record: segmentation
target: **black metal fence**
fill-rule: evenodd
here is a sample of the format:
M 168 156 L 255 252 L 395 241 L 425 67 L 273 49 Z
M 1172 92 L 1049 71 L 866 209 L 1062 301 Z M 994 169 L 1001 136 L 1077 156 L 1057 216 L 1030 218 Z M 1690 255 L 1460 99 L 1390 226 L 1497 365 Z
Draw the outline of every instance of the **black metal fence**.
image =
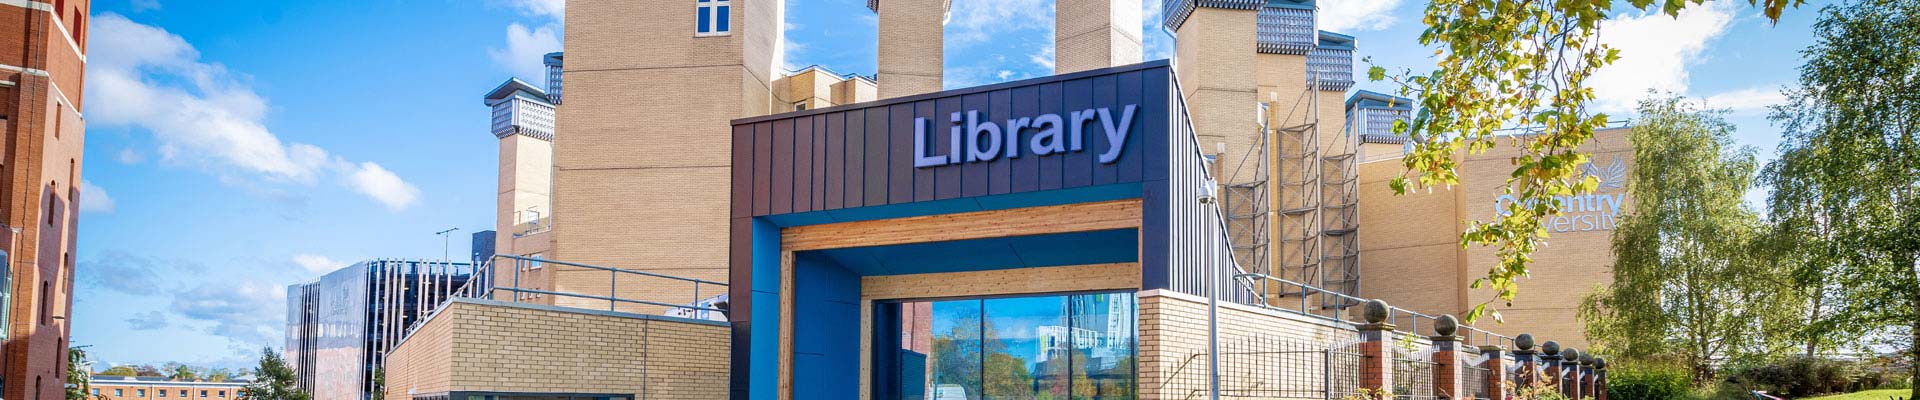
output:
M 1308 342 L 1271 337 L 1246 337 L 1242 338 L 1223 338 L 1220 344 L 1220 395 L 1224 398 L 1291 399 L 1342 399 L 1356 393 L 1359 386 L 1361 354 L 1349 345 Z M 1206 399 L 1211 377 L 1206 349 L 1191 352 L 1177 364 L 1164 392 L 1180 399 Z
M 1392 353 L 1393 359 L 1392 390 L 1391 394 L 1397 399 L 1417 400 L 1437 399 L 1433 390 L 1434 368 L 1436 364 L 1431 359 L 1432 352 L 1411 350 L 1394 343 Z

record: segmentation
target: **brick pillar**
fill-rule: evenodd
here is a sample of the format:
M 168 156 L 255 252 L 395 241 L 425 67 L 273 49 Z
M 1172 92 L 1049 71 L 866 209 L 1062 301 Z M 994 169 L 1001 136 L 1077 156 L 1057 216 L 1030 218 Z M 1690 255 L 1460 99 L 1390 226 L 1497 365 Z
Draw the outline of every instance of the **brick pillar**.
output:
M 1467 384 L 1478 384 L 1485 385 L 1489 398 L 1496 399 L 1505 398 L 1504 394 L 1508 383 L 1505 372 L 1509 365 L 1503 354 L 1504 349 L 1496 345 L 1480 346 L 1481 353 L 1487 357 L 1487 361 L 1482 365 L 1489 371 L 1484 382 L 1471 382 Z
M 1598 400 L 1608 400 L 1607 363 L 1605 357 L 1596 357 L 1595 362 L 1595 388 L 1595 398 Z
M 1547 341 L 1542 346 L 1542 352 L 1539 356 L 1539 362 L 1545 369 L 1538 377 L 1537 384 L 1544 384 L 1557 390 L 1563 387 L 1561 362 L 1560 347 L 1556 341 Z
M 1435 336 L 1430 338 L 1433 348 L 1432 358 L 1435 363 L 1432 378 L 1433 394 L 1440 399 L 1453 399 L 1470 398 L 1463 384 L 1462 367 L 1460 357 L 1460 338 L 1456 336 L 1457 322 L 1451 315 L 1441 315 L 1434 325 Z
M 1571 348 L 1566 348 L 1561 353 L 1561 363 L 1562 379 L 1564 383 L 1561 387 L 1564 395 L 1571 399 L 1579 399 L 1581 378 L 1579 360 L 1580 353 L 1577 349 Z
M 1390 346 L 1395 329 L 1394 325 L 1385 322 L 1388 311 L 1386 303 L 1377 299 L 1368 302 L 1364 306 L 1366 324 L 1358 327 L 1361 340 L 1358 347 L 1361 357 L 1359 384 L 1361 389 L 1376 391 L 1372 396 L 1376 398 L 1385 398 L 1391 395 L 1385 392 L 1392 388 L 1393 378 L 1393 361 Z
M 1516 376 L 1516 387 L 1527 387 L 1532 385 L 1539 379 L 1538 375 L 1539 367 L 1535 345 L 1535 340 L 1531 334 L 1522 334 L 1515 337 L 1515 346 L 1514 355 L 1521 368 Z
M 1596 391 L 1595 385 L 1596 383 L 1595 371 L 1593 367 L 1593 358 L 1591 354 L 1583 354 L 1580 364 L 1580 368 L 1582 379 L 1580 383 L 1581 391 L 1581 397 L 1589 399 L 1595 397 Z
M 940 91 L 943 87 L 944 59 L 944 30 L 949 2 L 941 0 L 885 0 L 868 2 L 878 14 L 877 79 L 877 93 L 879 100 Z

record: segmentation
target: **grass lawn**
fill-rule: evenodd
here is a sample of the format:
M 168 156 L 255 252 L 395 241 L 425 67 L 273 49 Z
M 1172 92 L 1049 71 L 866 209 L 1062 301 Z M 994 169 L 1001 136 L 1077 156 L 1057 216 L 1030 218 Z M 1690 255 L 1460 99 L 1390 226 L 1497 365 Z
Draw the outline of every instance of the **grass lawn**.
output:
M 1809 400 L 1886 400 L 1892 398 L 1905 398 L 1911 394 L 1911 391 L 1907 389 L 1881 389 L 1879 390 L 1869 390 L 1857 392 L 1810 398 Z

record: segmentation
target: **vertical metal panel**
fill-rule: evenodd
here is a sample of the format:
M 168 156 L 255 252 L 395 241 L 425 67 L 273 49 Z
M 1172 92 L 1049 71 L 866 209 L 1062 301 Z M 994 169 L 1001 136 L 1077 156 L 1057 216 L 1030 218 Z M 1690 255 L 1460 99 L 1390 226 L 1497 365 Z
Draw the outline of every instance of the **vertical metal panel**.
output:
M 986 195 L 989 191 L 991 164 L 999 162 L 998 158 L 984 162 L 969 162 L 965 161 L 971 151 L 971 147 L 956 150 L 961 151 L 963 165 L 956 172 L 960 173 L 959 184 L 950 191 L 944 185 L 939 189 L 941 199 L 965 196 L 970 197 Z M 992 123 L 998 127 L 1001 123 L 992 121 L 1005 115 L 1004 110 L 995 110 L 990 106 L 988 93 L 975 93 L 960 98 L 963 110 L 977 110 L 980 123 Z M 970 142 L 982 139 L 973 136 L 973 132 L 962 132 L 968 138 L 962 142 Z M 994 137 L 1004 138 L 1004 125 L 1000 134 Z
M 1038 110 L 1036 114 L 1058 114 L 1062 119 L 1063 125 L 1072 124 L 1064 107 L 1063 92 L 1063 84 L 1056 82 L 1040 85 L 1038 93 Z M 1036 157 L 1033 153 L 1026 156 L 1038 158 L 1039 168 L 1036 173 L 1039 183 L 1037 190 L 1052 190 L 1061 188 L 1061 178 L 1063 156 L 1053 155 L 1042 157 Z M 1061 135 L 1067 135 L 1067 126 L 1061 126 Z
M 946 200 L 960 195 L 960 174 L 966 167 L 966 150 L 956 147 L 948 137 L 947 131 L 952 127 L 960 127 L 961 135 L 966 135 L 966 110 L 960 106 L 960 98 L 949 96 L 940 100 L 933 100 L 933 112 L 919 109 L 917 115 L 922 115 L 934 124 L 927 128 L 927 133 L 931 133 L 928 144 L 935 144 L 934 148 L 940 149 L 932 154 L 948 154 L 948 156 L 960 156 L 960 160 L 944 167 L 915 167 L 914 172 L 914 202 L 925 202 L 925 200 Z M 962 118 L 959 123 L 952 123 L 952 113 L 958 113 Z M 931 187 L 919 182 L 929 177 L 934 180 Z M 932 188 L 930 192 L 924 188 Z
M 796 118 L 793 136 L 793 163 L 792 212 L 804 212 L 814 210 L 813 201 L 815 190 L 814 184 L 814 170 L 813 163 L 814 153 L 814 131 L 815 121 L 819 116 Z
M 863 205 L 872 206 L 888 204 L 888 197 L 889 140 L 887 136 L 889 128 L 888 122 L 892 107 L 869 109 L 866 115 L 865 134 L 864 193 Z
M 1040 158 L 1029 154 L 1026 144 L 1035 130 L 1029 129 L 1016 137 L 1015 145 L 1020 146 L 1018 156 L 1012 159 L 1009 167 L 1011 176 L 1009 191 L 1014 192 L 1027 192 L 1039 189 L 1039 179 Z M 1039 86 L 1028 86 L 1011 89 L 1012 114 L 1028 117 L 1040 114 Z
M 930 101 L 898 104 L 888 107 L 888 128 L 880 132 L 890 144 L 882 147 L 888 161 L 884 164 L 886 193 L 884 204 L 900 204 L 914 201 L 915 175 L 918 171 L 913 167 L 911 139 L 912 125 L 915 116 L 919 115 L 917 109 L 924 108 L 931 109 L 933 105 Z
M 769 190 L 773 159 L 771 155 L 773 144 L 771 131 L 773 124 L 769 122 L 754 124 L 754 157 L 753 161 L 754 187 L 753 191 L 754 215 L 767 215 L 771 209 Z
M 783 214 L 791 212 L 794 184 L 794 129 L 795 121 L 791 119 L 773 121 L 773 130 L 771 180 L 770 194 L 771 198 L 770 214 Z
M 1015 146 L 1018 140 L 1010 142 L 1003 139 L 1000 157 L 995 159 L 991 164 L 987 173 L 988 177 L 988 194 L 1005 194 L 1010 192 L 1010 170 L 1014 160 L 1005 157 L 1006 146 Z M 1021 115 L 1011 112 L 1011 91 L 1005 90 L 991 92 L 989 96 L 988 105 L 996 119 L 1000 121 L 1002 130 L 1011 129 L 1006 120 Z M 1003 131 L 1003 137 L 1007 133 Z
M 1166 129 L 1164 113 L 1157 115 L 1147 112 L 1151 103 L 1165 101 L 1164 91 L 1157 92 L 1158 96 L 1146 95 L 1141 71 L 1121 73 L 1116 76 L 1116 97 L 1130 103 L 1137 103 L 1136 118 L 1132 123 L 1143 128 L 1138 134 L 1130 134 L 1123 148 L 1123 152 L 1117 163 L 1115 182 L 1134 182 L 1142 179 L 1142 164 L 1145 138 L 1149 136 L 1164 136 L 1155 131 L 1155 127 Z
M 825 209 L 825 178 L 827 171 L 825 158 L 826 148 L 826 120 L 834 114 L 814 116 L 812 142 L 813 146 L 812 177 L 812 194 L 810 210 L 820 210 Z
M 1147 94 L 1155 101 L 1143 102 L 1141 111 L 1144 115 L 1144 121 L 1150 126 L 1165 126 L 1172 130 L 1177 124 L 1170 120 L 1172 114 L 1169 110 L 1172 103 L 1169 99 L 1180 95 L 1172 83 L 1170 74 L 1150 73 L 1142 76 L 1142 87 L 1156 92 Z M 1143 167 L 1143 180 L 1164 180 L 1168 178 L 1167 157 L 1152 156 L 1141 158 L 1145 163 Z M 1174 135 L 1164 135 L 1150 134 L 1145 136 L 1145 149 L 1168 149 L 1168 142 Z
M 948 128 L 954 125 L 950 121 L 949 114 L 959 112 L 959 102 L 952 98 L 945 98 L 930 102 L 921 102 L 922 107 L 915 110 L 914 117 L 927 119 L 926 138 L 914 140 L 926 140 L 925 145 L 932 150 L 927 153 L 942 155 L 954 154 L 955 149 L 949 144 Z M 918 156 L 911 153 L 913 145 L 903 139 L 898 145 L 910 151 L 904 167 L 911 171 L 913 192 L 912 201 L 928 201 L 936 198 L 937 186 L 946 181 L 938 175 L 952 167 L 930 168 L 914 168 L 913 163 Z M 894 137 L 908 137 L 920 128 L 908 125 L 894 133 Z M 901 160 L 896 160 L 892 168 L 902 168 Z
M 1083 124 L 1073 118 L 1073 113 L 1091 109 L 1093 104 L 1092 92 L 1093 80 L 1098 77 L 1071 80 L 1064 83 L 1063 98 L 1065 108 L 1061 114 L 1068 126 L 1066 133 L 1070 142 L 1076 140 L 1080 141 L 1080 151 L 1076 151 L 1069 145 L 1067 154 L 1062 157 L 1062 172 L 1061 188 L 1085 187 L 1092 184 L 1092 170 L 1095 159 L 1090 153 L 1094 150 L 1092 138 L 1100 129 L 1098 119 Z M 1075 130 L 1079 131 L 1078 135 L 1073 134 Z
M 1088 145 L 1087 149 L 1088 167 L 1092 173 L 1092 185 L 1110 184 L 1117 181 L 1118 168 L 1108 167 L 1099 163 L 1099 155 L 1117 144 L 1110 142 L 1105 132 L 1105 126 L 1109 121 L 1102 119 L 1089 124 L 1087 137 Z M 1139 102 L 1138 98 L 1117 98 L 1116 75 L 1106 75 L 1092 78 L 1092 94 L 1093 104 L 1113 106 L 1108 113 L 1116 127 L 1124 123 L 1120 119 L 1125 117 L 1124 105 Z M 1139 119 L 1136 111 L 1133 119 Z
M 823 135 L 824 163 L 822 184 L 823 198 L 822 209 L 836 209 L 844 206 L 843 200 L 845 193 L 845 177 L 847 173 L 845 159 L 845 150 L 846 146 L 845 135 L 846 117 L 852 111 L 834 113 L 825 115 L 825 135 Z
M 844 172 L 843 179 L 844 195 L 842 207 L 858 207 L 864 204 L 865 170 L 865 128 L 868 109 L 847 111 L 845 121 L 843 154 Z
M 752 186 L 744 183 L 753 181 L 752 167 L 753 153 L 753 145 L 752 125 L 737 125 L 732 127 L 732 161 L 730 165 L 731 173 L 731 188 L 730 214 L 734 217 L 738 217 L 751 215 L 752 193 Z

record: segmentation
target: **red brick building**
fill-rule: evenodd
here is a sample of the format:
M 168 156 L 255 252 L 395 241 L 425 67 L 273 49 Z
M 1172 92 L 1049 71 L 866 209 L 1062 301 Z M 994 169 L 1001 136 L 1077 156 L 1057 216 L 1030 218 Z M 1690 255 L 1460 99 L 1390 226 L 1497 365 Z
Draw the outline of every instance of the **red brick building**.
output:
M 4 327 L 0 356 L 0 397 L 11 399 L 62 399 L 72 302 L 74 246 L 84 128 L 82 101 L 89 0 L 0 0 L 0 133 L 0 195 L 4 195 L 0 208 L 0 249 L 7 253 L 4 299 L 0 299 L 0 326 Z

